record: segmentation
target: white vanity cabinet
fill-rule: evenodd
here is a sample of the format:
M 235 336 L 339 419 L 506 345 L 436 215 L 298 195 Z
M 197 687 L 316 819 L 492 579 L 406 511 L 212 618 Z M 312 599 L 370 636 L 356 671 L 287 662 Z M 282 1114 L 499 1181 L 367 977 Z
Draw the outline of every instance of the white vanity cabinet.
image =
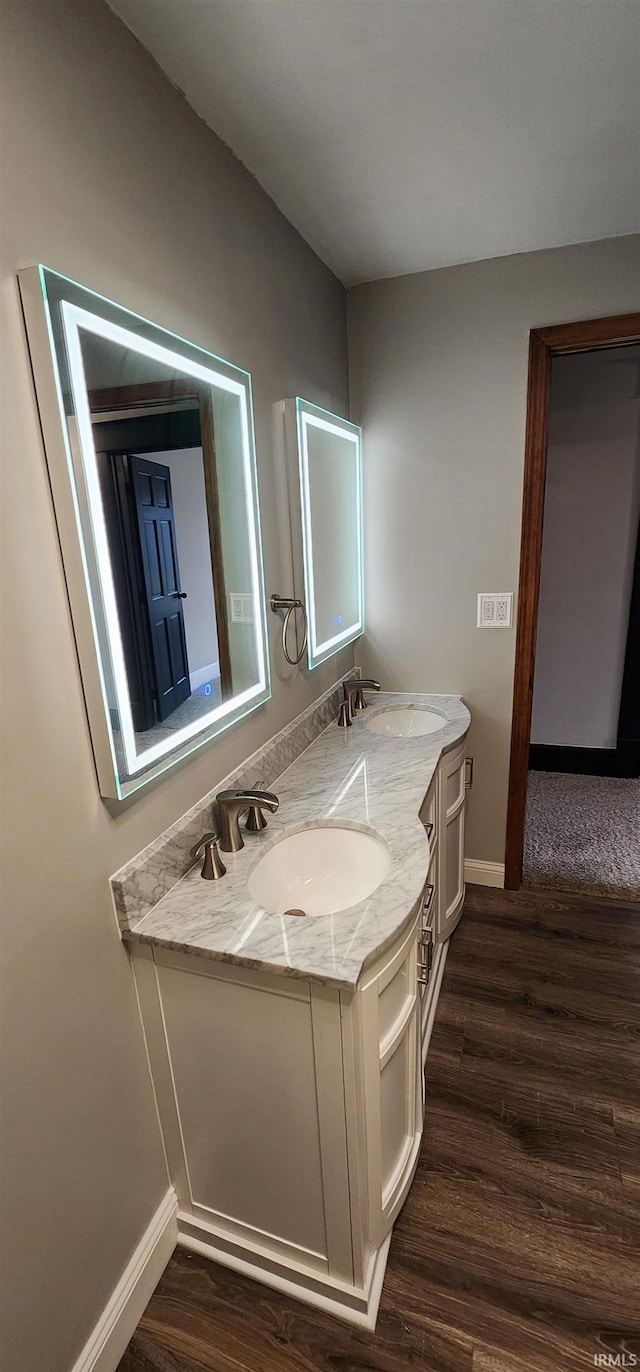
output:
M 214 890 L 193 868 L 145 915 L 129 939 L 169 1175 L 178 1197 L 178 1241 L 213 1259 L 348 1320 L 373 1329 L 393 1224 L 410 1188 L 419 1152 L 424 1114 L 424 1062 L 433 1025 L 450 934 L 461 914 L 464 892 L 465 741 L 470 717 L 459 699 L 447 705 L 453 720 L 443 753 L 419 740 L 373 740 L 374 736 L 360 720 L 346 736 L 332 725 L 277 783 L 289 823 L 307 820 L 308 799 L 335 823 L 336 806 L 345 801 L 345 823 L 378 832 L 388 846 L 392 864 L 372 900 L 340 914 L 301 919 L 266 915 L 247 894 L 249 873 L 257 855 L 250 842 L 229 861 L 227 874 Z M 425 797 L 418 762 L 426 746 L 431 782 Z M 416 817 L 417 808 L 430 844 L 428 851 Z M 318 761 L 327 779 L 324 794 L 318 780 Z
M 417 975 L 419 922 L 417 917 L 389 949 L 363 972 L 355 993 L 149 945 L 137 945 L 133 960 L 169 1171 L 178 1196 L 180 1241 L 217 1260 L 370 1328 L 374 1324 L 392 1224 L 405 1198 L 417 1160 L 422 1129 L 422 1083 Z

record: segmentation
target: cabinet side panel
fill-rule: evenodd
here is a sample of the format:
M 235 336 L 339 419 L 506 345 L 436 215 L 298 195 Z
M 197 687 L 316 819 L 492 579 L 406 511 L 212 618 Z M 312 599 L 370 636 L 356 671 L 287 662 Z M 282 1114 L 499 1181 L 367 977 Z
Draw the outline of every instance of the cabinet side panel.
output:
M 193 1204 L 326 1257 L 326 1243 L 310 1000 L 263 991 L 232 981 L 195 976 L 174 968 L 158 967 L 158 979 Z
M 188 1196 L 188 1183 L 185 1166 L 184 1152 L 171 1075 L 155 965 L 151 948 L 139 944 L 131 960 L 146 1044 L 169 1178 L 175 1188 L 180 1204 Z

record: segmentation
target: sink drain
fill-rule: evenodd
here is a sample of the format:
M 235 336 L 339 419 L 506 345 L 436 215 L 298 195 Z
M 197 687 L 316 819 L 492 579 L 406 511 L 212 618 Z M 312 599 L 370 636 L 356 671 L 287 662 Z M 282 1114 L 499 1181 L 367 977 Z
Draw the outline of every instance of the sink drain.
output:
M 285 915 L 297 917 L 305 917 L 306 913 L 303 909 L 297 908 L 293 908 L 285 911 Z

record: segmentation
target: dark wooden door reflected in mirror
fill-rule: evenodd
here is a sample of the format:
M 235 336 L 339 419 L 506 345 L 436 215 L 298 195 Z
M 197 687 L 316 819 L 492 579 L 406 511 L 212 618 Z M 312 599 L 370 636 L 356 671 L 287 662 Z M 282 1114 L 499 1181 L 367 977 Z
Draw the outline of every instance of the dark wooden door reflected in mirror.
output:
M 134 722 L 137 731 L 143 731 L 164 720 L 190 696 L 191 688 L 182 601 L 188 594 L 181 589 L 178 553 L 169 468 L 136 455 L 108 453 L 111 477 L 117 503 L 117 517 L 109 526 L 110 549 L 117 589 L 120 620 Z

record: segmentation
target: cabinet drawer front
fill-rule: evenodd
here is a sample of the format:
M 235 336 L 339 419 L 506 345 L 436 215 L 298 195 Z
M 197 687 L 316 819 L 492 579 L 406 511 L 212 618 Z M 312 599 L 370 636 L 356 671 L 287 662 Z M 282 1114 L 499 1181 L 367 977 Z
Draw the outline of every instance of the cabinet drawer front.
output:
M 400 967 L 392 978 L 380 992 L 378 1000 L 378 1017 L 379 1043 L 382 1044 L 394 1027 L 403 1017 L 406 1012 L 407 1004 L 415 995 L 415 975 L 413 969 L 415 954 L 412 946 Z

